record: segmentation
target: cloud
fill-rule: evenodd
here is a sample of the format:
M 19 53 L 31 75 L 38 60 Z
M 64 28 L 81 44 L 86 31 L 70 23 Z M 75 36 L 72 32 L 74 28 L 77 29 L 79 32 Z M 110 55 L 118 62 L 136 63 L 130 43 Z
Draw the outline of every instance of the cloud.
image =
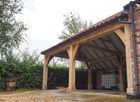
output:
M 119 12 L 117 11 L 123 10 L 123 6 L 129 2 L 130 0 L 88 0 L 24 0 L 25 6 L 22 17 L 21 17 L 24 22 L 29 26 L 29 31 L 28 29 L 27 34 L 30 39 L 43 40 L 44 40 L 52 45 L 53 45 L 59 42 L 58 35 L 60 35 L 63 28 L 63 15 L 69 12 L 78 12 L 84 20 L 92 20 L 94 24 L 95 23 L 113 14 Z M 42 46 L 39 44 L 36 47 Z

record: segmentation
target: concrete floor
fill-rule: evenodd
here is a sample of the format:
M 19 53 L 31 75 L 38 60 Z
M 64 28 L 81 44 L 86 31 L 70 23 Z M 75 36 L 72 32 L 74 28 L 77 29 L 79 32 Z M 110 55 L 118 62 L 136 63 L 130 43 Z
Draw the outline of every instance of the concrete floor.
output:
M 104 90 L 103 92 L 103 90 L 99 91 L 100 90 L 96 91 L 98 90 L 77 90 L 74 92 L 69 93 L 64 90 L 41 90 L 36 92 L 43 95 L 45 95 L 58 98 L 59 99 L 71 100 L 76 101 L 85 102 L 89 101 L 87 102 L 93 102 L 88 100 L 93 100 L 98 97 L 100 96 L 109 97 L 125 97 L 125 93 L 123 92 L 112 91 L 108 91 Z
M 75 92 L 71 92 L 71 93 L 66 92 L 66 89 L 57 90 L 39 90 L 29 91 L 25 91 L 19 92 L 21 91 L 11 92 L 1 92 L 0 95 L 0 102 L 140 102 L 140 100 L 130 100 L 126 99 L 126 97 L 125 93 L 121 92 L 111 91 L 105 91 L 101 90 L 101 91 L 94 90 L 88 91 L 90 90 L 76 90 Z

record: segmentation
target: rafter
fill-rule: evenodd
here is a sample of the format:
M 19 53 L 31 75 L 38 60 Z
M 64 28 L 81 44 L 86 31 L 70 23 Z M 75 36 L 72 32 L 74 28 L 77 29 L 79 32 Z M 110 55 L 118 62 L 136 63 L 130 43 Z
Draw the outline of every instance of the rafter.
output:
M 97 46 L 87 43 L 89 44 L 86 46 L 91 47 L 95 49 L 109 53 L 116 54 L 118 52 L 110 49 L 109 49 Z
M 107 37 L 110 41 L 113 46 L 116 50 L 117 52 L 121 52 L 120 51 L 116 45 L 108 35 Z
M 104 65 L 108 68 L 111 67 L 107 64 L 106 63 L 106 62 L 103 61 Z M 107 56 L 104 52 L 103 50 L 101 51 L 104 56 Z M 94 42 L 97 46 L 98 45 L 96 41 Z
M 89 52 L 87 53 L 92 53 L 86 48 L 88 47 L 84 48 Z M 102 68 L 104 67 L 100 64 L 99 63 L 100 68 Z M 96 59 L 92 57 L 94 56 L 91 56 L 93 61 L 94 60 Z M 92 51 L 93 53 L 95 52 L 93 51 Z M 97 57 L 98 59 L 98 56 Z
M 108 43 L 112 43 L 108 40 L 103 38 L 100 38 L 98 39 Z
M 114 68 L 109 68 L 111 67 L 107 68 L 109 70 L 103 69 L 94 69 L 97 71 L 114 71 Z
M 80 46 L 79 52 L 78 52 L 80 56 L 80 58 L 85 59 L 87 60 L 83 61 L 86 63 L 90 61 L 90 59 L 86 56 L 84 50 L 83 52 L 81 47 Z
M 94 60 L 89 63 L 95 63 L 93 64 L 98 63 L 109 60 L 114 60 L 118 58 L 115 56 L 106 56 L 108 57 L 104 57 L 96 60 Z
M 96 55 L 99 59 L 100 58 L 99 54 L 94 50 L 92 50 Z M 105 67 L 101 64 L 99 62 L 98 65 L 102 66 L 100 67 L 105 69 L 107 68 L 103 68 Z M 103 61 L 103 63 L 104 63 L 104 62 Z
M 94 66 L 96 69 L 94 70 L 100 70 L 102 69 L 98 67 L 100 66 L 97 66 L 95 63 Z
M 104 41 L 100 40 L 101 42 L 105 47 L 105 48 L 109 49 L 109 48 Z M 114 65 L 112 62 L 112 61 L 109 60 L 109 62 L 110 62 L 113 67 Z M 115 54 L 111 53 L 112 56 L 117 54 L 118 56 L 118 53 L 113 53 Z M 105 55 L 107 54 L 103 52 L 104 56 Z M 119 53 L 120 53 L 120 52 L 119 51 Z
M 88 50 L 83 46 L 82 49 L 82 51 L 85 55 L 86 53 L 86 57 L 87 55 L 89 59 L 92 60 L 92 57 L 90 55 Z M 83 48 L 84 48 L 84 49 L 83 50 Z

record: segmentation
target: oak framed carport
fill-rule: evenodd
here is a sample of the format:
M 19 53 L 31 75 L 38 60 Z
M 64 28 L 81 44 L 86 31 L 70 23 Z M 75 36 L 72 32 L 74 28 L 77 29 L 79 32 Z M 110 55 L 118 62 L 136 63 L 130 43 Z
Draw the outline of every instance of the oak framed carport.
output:
M 62 45 L 59 49 L 58 47 L 57 50 L 51 51 L 45 57 L 45 66 L 47 67 L 49 62 L 53 56 L 61 57 L 64 58 L 68 58 L 70 59 L 69 72 L 69 89 L 67 90 L 71 91 L 75 90 L 75 60 L 81 60 L 87 63 L 89 68 L 89 81 L 88 88 L 91 89 L 91 68 L 93 65 L 94 64 L 98 64 L 94 66 L 96 70 L 96 67 L 104 68 L 104 66 L 98 63 L 102 62 L 106 66 L 110 66 L 106 64 L 105 63 L 104 61 L 108 60 L 109 62 L 109 63 L 113 64 L 114 67 L 116 65 L 111 61 L 109 60 L 114 60 L 115 58 L 118 62 L 115 62 L 118 64 L 120 76 L 119 78 L 120 84 L 120 89 L 121 91 L 125 90 L 123 88 L 122 82 L 123 84 L 122 75 L 122 66 L 120 62 L 119 62 L 121 58 L 126 56 L 125 55 L 124 51 L 119 51 L 123 49 L 123 48 L 119 49 L 115 43 L 114 43 L 112 39 L 109 35 L 112 33 L 113 36 L 116 37 L 118 37 L 114 35 L 117 34 L 120 39 L 118 39 L 114 38 L 117 40 L 120 40 L 119 43 L 123 42 L 124 44 L 125 40 L 125 33 L 127 33 L 128 27 L 129 26 L 128 24 L 126 25 L 118 23 L 114 24 L 113 24 L 99 30 L 100 31 L 92 32 L 95 34 L 91 34 L 85 37 L 83 36 L 82 38 L 71 42 L 71 44 L 65 44 L 65 46 Z M 94 50 L 93 54 L 97 54 L 95 55 L 99 56 L 101 55 L 98 55 L 99 51 L 102 52 L 102 53 L 104 57 L 92 58 L 91 59 L 89 54 L 88 56 L 88 49 L 92 49 L 91 48 Z M 44 70 L 43 90 L 47 88 L 47 83 L 48 68 L 44 68 L 47 69 L 46 71 Z M 97 43 L 96 43 L 99 39 L 105 47 L 97 46 Z M 108 45 L 104 42 L 107 42 L 112 45 L 114 49 L 110 49 Z M 106 67 L 107 69 L 105 70 L 110 70 L 111 67 Z M 124 32 L 120 29 L 125 29 L 126 32 Z M 104 38 L 107 37 L 108 39 L 108 40 Z M 97 52 L 96 50 L 98 50 L 98 53 Z M 104 36 L 106 37 L 103 37 Z
M 126 64 L 127 82 L 127 94 L 134 95 L 137 89 L 136 83 L 134 80 L 135 75 L 134 70 L 132 52 L 133 52 L 132 45 L 132 34 L 131 23 L 129 23 L 130 19 L 130 15 L 128 12 L 122 11 L 118 13 L 86 29 L 76 34 L 70 38 L 42 52 L 41 52 L 44 56 L 44 61 L 43 78 L 43 82 L 42 89 L 47 89 L 48 79 L 48 65 L 50 61 L 53 57 L 56 57 L 69 58 L 69 81 L 67 90 L 70 92 L 76 90 L 75 83 L 76 85 L 75 76 L 75 60 L 79 60 L 83 61 L 87 64 L 88 68 L 88 89 L 92 89 L 92 78 L 92 70 L 112 70 L 115 68 L 119 73 L 119 88 L 120 92 L 125 90 L 123 76 L 123 64 Z

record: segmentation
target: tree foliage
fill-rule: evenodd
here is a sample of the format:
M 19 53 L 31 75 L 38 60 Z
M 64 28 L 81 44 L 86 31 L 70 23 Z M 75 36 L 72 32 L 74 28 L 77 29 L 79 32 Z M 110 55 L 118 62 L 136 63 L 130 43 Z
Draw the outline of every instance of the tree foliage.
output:
M 82 20 L 79 14 L 77 13 L 75 14 L 71 12 L 71 13 L 64 15 L 64 22 L 63 20 L 64 30 L 63 29 L 62 33 L 59 37 L 59 39 L 64 40 L 79 32 L 84 29 L 85 29 L 93 24 L 92 23 L 91 21 L 89 22 L 85 20 Z M 86 67 L 85 63 L 80 61 L 79 65 L 81 69 L 82 68 L 86 68 Z M 63 61 L 63 62 L 67 62 L 64 58 Z
M 23 41 L 25 33 L 23 32 L 27 30 L 27 29 L 23 22 L 19 20 L 16 19 L 17 15 L 21 13 L 23 6 L 23 4 L 21 0 L 0 0 L 0 52 L 1 56 L 5 54 L 9 51 L 14 48 L 18 48 L 21 42 Z
M 79 14 L 75 14 L 71 12 L 71 13 L 64 15 L 64 22 L 63 23 L 64 27 L 64 31 L 63 29 L 61 36 L 60 34 L 59 39 L 64 40 L 68 38 L 74 34 L 77 33 L 82 30 L 85 29 L 93 23 L 91 21 L 89 22 L 85 20 L 85 21 L 82 20 Z

